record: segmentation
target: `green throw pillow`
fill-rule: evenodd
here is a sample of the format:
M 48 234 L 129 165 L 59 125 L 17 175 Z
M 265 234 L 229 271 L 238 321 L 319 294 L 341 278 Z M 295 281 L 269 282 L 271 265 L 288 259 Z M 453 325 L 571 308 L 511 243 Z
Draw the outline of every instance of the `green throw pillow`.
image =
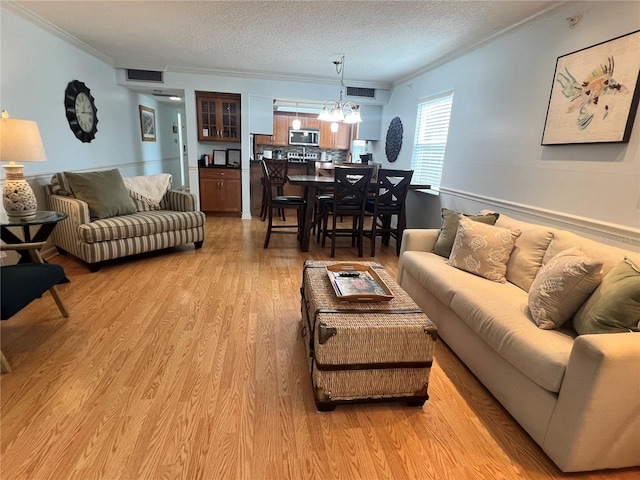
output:
M 442 225 L 437 239 L 432 252 L 445 258 L 449 258 L 458 229 L 459 220 L 458 219 L 459 212 L 442 208 Z M 463 214 L 469 219 L 490 225 L 494 225 L 500 215 L 497 212 L 483 215 L 471 215 Z
M 104 171 L 81 173 L 63 172 L 73 193 L 74 197 L 87 203 L 91 219 L 101 219 L 121 215 L 136 213 L 136 206 L 126 187 L 118 169 Z
M 577 312 L 573 320 L 573 325 L 578 334 L 613 333 L 619 332 L 640 331 L 640 268 L 632 262 L 628 257 L 612 269 L 603 279 L 598 287 Z

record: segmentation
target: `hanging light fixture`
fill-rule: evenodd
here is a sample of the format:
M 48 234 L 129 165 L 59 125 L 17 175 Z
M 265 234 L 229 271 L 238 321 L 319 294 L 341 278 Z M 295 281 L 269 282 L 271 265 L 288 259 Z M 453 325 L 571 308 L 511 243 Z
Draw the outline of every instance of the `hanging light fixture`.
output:
M 344 63 L 345 55 L 343 54 L 340 60 L 333 62 L 336 68 L 336 72 L 341 75 L 340 86 L 340 96 L 338 102 L 332 101 L 326 102 L 318 118 L 320 120 L 334 123 L 339 122 L 349 123 L 350 124 L 363 122 L 359 110 L 359 105 L 349 101 L 347 102 L 343 102 L 344 81 Z
M 299 119 L 298 112 L 298 102 L 296 102 L 296 116 L 294 120 L 292 122 L 292 128 L 295 130 L 300 130 L 301 126 L 301 120 Z

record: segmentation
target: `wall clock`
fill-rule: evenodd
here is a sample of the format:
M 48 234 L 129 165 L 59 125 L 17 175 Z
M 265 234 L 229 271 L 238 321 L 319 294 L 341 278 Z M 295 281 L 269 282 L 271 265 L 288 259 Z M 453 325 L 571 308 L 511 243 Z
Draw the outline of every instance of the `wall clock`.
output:
M 66 116 L 70 127 L 75 136 L 83 143 L 90 143 L 95 137 L 97 130 L 97 108 L 95 107 L 94 98 L 91 94 L 89 88 L 82 82 L 75 80 L 68 83 L 65 93 L 65 104 Z
M 391 163 L 395 162 L 401 149 L 402 143 L 403 130 L 402 123 L 399 117 L 395 117 L 391 121 L 387 132 L 385 150 L 387 160 Z

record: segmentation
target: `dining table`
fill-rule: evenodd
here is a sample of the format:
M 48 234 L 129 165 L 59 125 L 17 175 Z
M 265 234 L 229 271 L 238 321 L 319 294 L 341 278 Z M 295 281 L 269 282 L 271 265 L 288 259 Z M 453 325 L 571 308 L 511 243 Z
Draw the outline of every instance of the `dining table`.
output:
M 325 176 L 297 174 L 288 174 L 287 179 L 291 185 L 300 186 L 304 188 L 305 205 L 304 209 L 302 230 L 299 236 L 299 244 L 301 252 L 308 252 L 313 225 L 314 217 L 313 219 L 315 200 L 318 191 L 334 186 L 334 176 Z M 412 185 L 408 188 L 411 190 L 429 190 L 431 185 L 419 184 Z M 372 183 L 372 187 L 375 187 L 376 183 Z

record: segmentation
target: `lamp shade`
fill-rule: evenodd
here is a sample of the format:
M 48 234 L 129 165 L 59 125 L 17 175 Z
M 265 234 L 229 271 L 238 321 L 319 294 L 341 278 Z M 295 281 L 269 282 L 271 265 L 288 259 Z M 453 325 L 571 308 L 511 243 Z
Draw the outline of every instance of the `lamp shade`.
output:
M 38 126 L 35 121 L 14 119 L 10 118 L 0 118 L 0 161 L 7 162 L 27 162 L 46 161 L 46 157 Z

